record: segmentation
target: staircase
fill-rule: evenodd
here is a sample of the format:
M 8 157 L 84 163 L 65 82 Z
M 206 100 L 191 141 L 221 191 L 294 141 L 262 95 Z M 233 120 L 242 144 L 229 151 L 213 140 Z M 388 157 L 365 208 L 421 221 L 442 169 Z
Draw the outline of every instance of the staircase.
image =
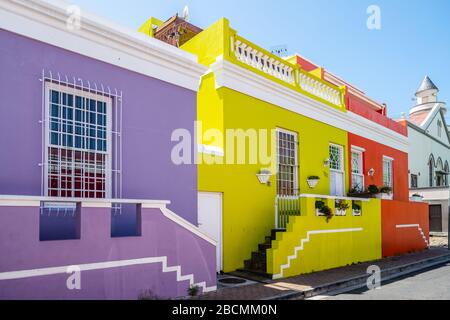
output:
M 285 229 L 274 229 L 271 231 L 271 235 L 265 238 L 265 242 L 258 245 L 258 252 L 252 252 L 251 259 L 244 261 L 244 269 L 237 270 L 240 272 L 253 274 L 262 277 L 271 279 L 273 276 L 267 273 L 267 255 L 266 253 L 268 249 L 272 248 L 272 241 L 276 239 L 276 234 L 279 232 L 285 232 Z

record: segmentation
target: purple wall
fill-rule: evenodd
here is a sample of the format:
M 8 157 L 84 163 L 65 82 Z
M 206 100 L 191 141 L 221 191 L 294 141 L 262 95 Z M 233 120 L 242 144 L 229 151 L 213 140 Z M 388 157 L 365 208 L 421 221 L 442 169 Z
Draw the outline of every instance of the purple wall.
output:
M 176 282 L 176 272 L 162 273 L 161 263 L 122 267 L 81 272 L 81 290 L 68 290 L 66 284 L 69 274 L 60 274 L 1 281 L 1 273 L 5 272 L 123 260 L 168 256 L 168 266 L 181 266 L 183 275 L 194 274 L 195 283 L 206 281 L 207 287 L 216 286 L 215 247 L 164 216 L 159 209 L 142 209 L 142 236 L 129 238 L 110 238 L 111 208 L 81 208 L 81 239 L 62 241 L 39 241 L 39 207 L 0 207 L 0 299 L 137 299 L 142 292 L 149 290 L 160 298 L 186 296 L 190 281 Z
M 123 192 L 122 197 L 127 198 L 168 200 L 173 201 L 169 208 L 192 223 L 197 224 L 197 166 L 174 166 L 170 157 L 173 144 L 170 140 L 172 131 L 177 128 L 186 128 L 191 130 L 196 117 L 196 93 L 192 91 L 132 72 L 2 30 L 0 31 L 0 121 L 0 143 L 3 151 L 0 156 L 0 194 L 21 195 L 40 195 L 41 185 L 41 127 L 40 123 L 42 108 L 42 84 L 39 80 L 43 69 L 100 84 L 123 91 Z

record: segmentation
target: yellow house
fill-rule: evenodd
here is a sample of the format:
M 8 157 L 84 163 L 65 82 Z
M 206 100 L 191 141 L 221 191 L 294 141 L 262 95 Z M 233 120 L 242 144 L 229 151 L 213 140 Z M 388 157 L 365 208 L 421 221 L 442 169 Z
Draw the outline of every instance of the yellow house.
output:
M 381 258 L 381 242 L 380 199 L 363 200 L 345 197 L 348 191 L 348 130 L 362 134 L 367 130 L 353 115 L 348 115 L 344 101 L 346 88 L 335 86 L 322 80 L 316 70 L 307 73 L 297 65 L 275 55 L 243 38 L 230 27 L 228 19 L 223 19 L 179 44 L 180 48 L 197 55 L 199 62 L 210 69 L 201 79 L 198 97 L 198 183 L 199 227 L 218 240 L 217 271 L 230 272 L 241 269 L 279 278 Z M 162 23 L 154 24 L 153 20 L 142 27 L 141 31 L 152 36 Z M 333 217 L 326 217 L 318 208 L 328 206 Z

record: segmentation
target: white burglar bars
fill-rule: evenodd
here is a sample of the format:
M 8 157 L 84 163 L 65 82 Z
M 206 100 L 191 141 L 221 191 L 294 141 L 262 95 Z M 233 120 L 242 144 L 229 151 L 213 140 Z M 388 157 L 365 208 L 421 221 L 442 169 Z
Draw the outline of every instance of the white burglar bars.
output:
M 122 198 L 122 176 L 121 172 L 122 162 L 122 92 L 75 77 L 71 78 L 43 70 L 41 79 L 42 85 L 42 160 L 41 164 L 42 176 L 41 195 L 46 196 L 68 198 Z

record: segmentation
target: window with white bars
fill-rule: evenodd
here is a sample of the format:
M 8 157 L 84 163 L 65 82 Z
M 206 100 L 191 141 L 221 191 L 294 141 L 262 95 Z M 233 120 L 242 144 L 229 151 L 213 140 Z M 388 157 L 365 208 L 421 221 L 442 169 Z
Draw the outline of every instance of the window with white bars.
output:
M 45 153 L 47 166 L 46 177 L 46 195 L 54 197 L 99 198 L 110 198 L 111 176 L 111 98 L 85 91 L 53 83 L 46 83 L 46 140 Z
M 364 184 L 363 163 L 363 152 L 358 150 L 353 150 L 353 148 L 351 152 L 352 178 L 352 189 L 360 191 L 364 191 Z
M 330 169 L 342 172 L 344 171 L 343 164 L 343 150 L 342 146 L 337 145 L 333 144 L 330 144 L 329 148 L 330 164 Z
M 277 191 L 278 195 L 298 195 L 298 154 L 297 144 L 298 146 L 297 134 L 289 131 L 278 129 L 277 132 L 277 163 L 278 167 L 277 178 Z
M 392 188 L 393 186 L 393 160 L 389 158 L 384 157 L 383 160 L 383 186 Z

